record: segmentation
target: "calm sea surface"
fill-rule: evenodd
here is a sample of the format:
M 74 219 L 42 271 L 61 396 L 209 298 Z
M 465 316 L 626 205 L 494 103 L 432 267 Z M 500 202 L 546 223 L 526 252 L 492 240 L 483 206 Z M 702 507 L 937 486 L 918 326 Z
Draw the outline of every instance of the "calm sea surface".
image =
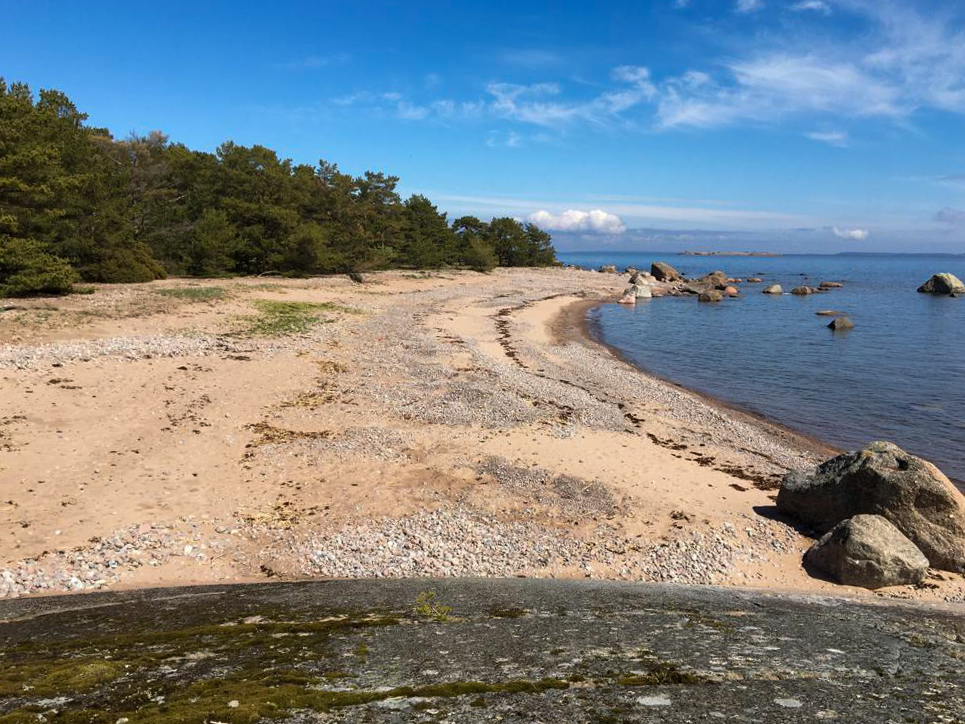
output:
M 702 257 L 603 252 L 558 254 L 563 261 L 591 269 L 607 263 L 649 270 L 650 261 L 664 260 L 689 277 L 720 269 L 733 277 L 760 276 L 765 284 L 741 284 L 742 298 L 704 305 L 689 297 L 640 300 L 634 308 L 610 303 L 591 310 L 591 321 L 600 338 L 640 368 L 772 419 L 838 447 L 853 449 L 875 439 L 889 440 L 937 464 L 949 477 L 965 482 L 965 300 L 916 293 L 916 288 L 936 272 L 950 272 L 965 280 L 965 256 L 862 256 Z M 821 281 L 843 281 L 844 288 L 804 297 L 763 295 L 764 285 L 778 282 L 786 290 L 802 285 L 816 286 Z M 854 330 L 835 333 L 825 327 L 830 319 L 814 315 L 821 308 L 842 311 L 854 321 Z

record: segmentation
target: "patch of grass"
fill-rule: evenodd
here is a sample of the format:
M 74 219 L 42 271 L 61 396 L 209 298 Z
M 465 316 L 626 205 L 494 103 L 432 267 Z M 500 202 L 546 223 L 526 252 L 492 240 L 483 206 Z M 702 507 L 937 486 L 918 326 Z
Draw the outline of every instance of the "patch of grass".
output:
M 226 297 L 226 292 L 223 287 L 211 286 L 203 287 L 180 287 L 155 290 L 157 294 L 188 302 L 208 302 L 220 300 Z
M 525 616 L 527 610 L 517 607 L 508 607 L 504 608 L 494 604 L 489 611 L 489 615 L 494 618 L 519 618 Z
M 252 302 L 260 314 L 246 319 L 247 326 L 244 333 L 260 336 L 280 336 L 306 333 L 316 326 L 327 321 L 319 317 L 320 312 L 360 313 L 358 310 L 330 303 L 293 302 L 260 299 Z
M 423 591 L 418 596 L 413 611 L 418 615 L 432 619 L 436 621 L 443 622 L 451 620 L 449 615 L 451 611 L 451 607 L 438 603 L 436 599 L 436 593 L 433 591 Z
M 694 673 L 682 671 L 674 664 L 666 662 L 653 662 L 648 667 L 648 671 L 644 673 L 632 673 L 621 676 L 617 679 L 617 683 L 622 686 L 632 687 L 641 686 L 670 685 L 693 685 L 706 683 L 706 679 Z
M 0 695 L 9 696 L 28 694 L 32 696 L 52 696 L 85 692 L 115 680 L 126 673 L 125 664 L 113 661 L 89 660 L 87 661 L 67 661 L 60 663 L 47 662 L 12 664 L 6 665 L 0 676 Z

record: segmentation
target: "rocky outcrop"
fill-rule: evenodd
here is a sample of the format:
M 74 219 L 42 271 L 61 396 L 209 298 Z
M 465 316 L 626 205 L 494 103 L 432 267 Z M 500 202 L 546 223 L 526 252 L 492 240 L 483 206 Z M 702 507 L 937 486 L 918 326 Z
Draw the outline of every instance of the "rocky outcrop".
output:
M 710 285 L 717 289 L 721 290 L 728 285 L 728 276 L 722 271 L 714 271 L 700 278 L 698 281 L 702 283 Z
M 949 273 L 940 273 L 932 276 L 929 280 L 919 287 L 917 291 L 921 293 L 927 293 L 937 295 L 954 295 L 965 294 L 965 284 L 955 276 Z
M 829 323 L 827 327 L 835 331 L 844 331 L 852 329 L 854 326 L 853 322 L 846 316 L 842 316 L 836 318 Z
M 779 295 L 783 295 L 783 288 L 778 284 L 774 284 L 764 289 L 762 293 L 768 294 Z
M 933 567 L 958 572 L 965 572 L 965 498 L 936 467 L 888 442 L 873 442 L 860 450 L 835 457 L 810 470 L 795 470 L 785 476 L 776 501 L 779 510 L 823 533 L 842 521 L 860 514 L 880 515 L 892 523 L 921 550 Z
M 655 277 L 658 281 L 672 282 L 682 280 L 682 275 L 670 265 L 663 262 L 653 262 L 651 268 L 651 275 Z
M 929 562 L 922 552 L 893 524 L 882 516 L 861 514 L 840 522 L 811 547 L 805 555 L 805 562 L 817 569 L 830 575 L 842 584 L 874 589 L 888 586 L 916 584 L 922 581 L 927 574 Z
M 715 302 L 720 302 L 723 298 L 723 293 L 717 290 L 710 290 L 701 293 L 698 297 L 698 302 L 706 302 L 710 303 Z

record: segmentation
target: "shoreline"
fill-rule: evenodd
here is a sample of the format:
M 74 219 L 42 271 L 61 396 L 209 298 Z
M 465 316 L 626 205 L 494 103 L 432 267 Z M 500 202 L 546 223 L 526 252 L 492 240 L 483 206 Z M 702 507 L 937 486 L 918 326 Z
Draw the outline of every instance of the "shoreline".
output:
M 560 315 L 571 315 L 581 317 L 578 321 L 572 324 L 572 328 L 578 329 L 583 342 L 598 346 L 640 374 L 690 394 L 706 404 L 742 421 L 759 427 L 764 433 L 816 455 L 832 457 L 846 451 L 817 437 L 796 429 L 759 412 L 747 409 L 706 392 L 694 389 L 652 371 L 639 366 L 625 356 L 620 349 L 604 341 L 599 326 L 589 319 L 588 315 L 591 310 L 602 305 L 615 303 L 616 296 L 610 299 L 585 304 L 581 309 L 574 308 L 562 311 Z
M 817 455 L 833 457 L 846 452 L 846 448 L 836 446 L 821 437 L 801 430 L 765 414 L 723 399 L 705 391 L 694 389 L 656 372 L 639 366 L 627 357 L 619 348 L 604 341 L 600 326 L 588 318 L 590 310 L 603 305 L 614 303 L 618 296 L 608 299 L 586 304 L 579 310 L 573 309 L 573 315 L 580 315 L 582 319 L 572 324 L 572 328 L 579 328 L 581 334 L 588 342 L 599 346 L 641 374 L 687 392 L 711 406 L 718 408 L 743 421 L 759 426 L 763 431 Z M 965 480 L 946 475 L 955 487 L 965 495 Z

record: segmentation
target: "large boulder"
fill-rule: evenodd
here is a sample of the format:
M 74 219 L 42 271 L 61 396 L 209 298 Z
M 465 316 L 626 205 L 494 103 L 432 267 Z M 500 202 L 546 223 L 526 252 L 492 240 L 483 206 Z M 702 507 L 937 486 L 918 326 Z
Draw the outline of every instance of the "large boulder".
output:
M 883 516 L 861 514 L 840 522 L 811 547 L 805 555 L 805 562 L 830 575 L 842 584 L 874 589 L 889 586 L 915 584 L 920 583 L 928 572 L 929 560 L 903 533 Z
M 839 455 L 810 470 L 794 470 L 785 476 L 777 498 L 778 509 L 823 534 L 841 521 L 860 514 L 880 515 L 892 523 L 923 552 L 933 567 L 958 572 L 965 572 L 965 498 L 936 467 L 888 442 L 873 442 L 860 450 Z
M 670 265 L 663 262 L 653 262 L 651 268 L 651 274 L 659 281 L 671 282 L 683 280 L 681 274 Z
M 717 290 L 711 290 L 701 293 L 698 297 L 698 302 L 720 302 L 723 298 L 723 293 Z
M 814 288 L 807 286 L 800 286 L 792 289 L 791 292 L 792 295 L 797 295 L 801 296 L 814 294 L 816 290 Z
M 949 273 L 940 273 L 932 276 L 929 280 L 919 287 L 917 291 L 921 293 L 928 293 L 938 295 L 965 294 L 965 284 L 955 276 Z
M 698 281 L 705 284 L 710 285 L 714 288 L 721 290 L 728 285 L 728 276 L 722 271 L 714 271 L 701 277 Z
M 783 295 L 783 288 L 778 283 L 773 285 L 769 286 L 763 290 L 763 293 L 768 294 L 779 295 Z

